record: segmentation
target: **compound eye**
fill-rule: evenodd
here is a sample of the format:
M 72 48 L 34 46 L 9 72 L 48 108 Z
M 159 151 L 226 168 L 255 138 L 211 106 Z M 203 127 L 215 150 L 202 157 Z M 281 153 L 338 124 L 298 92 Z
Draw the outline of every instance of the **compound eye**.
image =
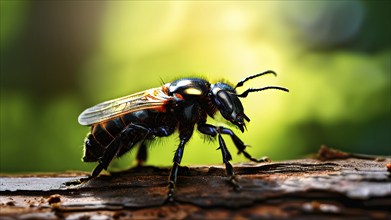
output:
M 233 109 L 233 104 L 229 94 L 226 91 L 222 90 L 216 94 L 217 98 L 220 103 L 220 111 L 226 113 L 228 115 L 230 115 L 232 113 Z

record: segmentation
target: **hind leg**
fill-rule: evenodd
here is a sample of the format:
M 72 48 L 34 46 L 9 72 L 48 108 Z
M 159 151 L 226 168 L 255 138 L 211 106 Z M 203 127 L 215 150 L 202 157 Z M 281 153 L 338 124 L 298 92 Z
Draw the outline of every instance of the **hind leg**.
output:
M 165 137 L 170 135 L 175 131 L 175 127 L 169 126 L 161 126 L 159 127 L 149 129 L 149 131 L 150 133 L 147 134 L 153 134 L 154 136 L 161 137 Z M 143 140 L 139 147 L 136 158 L 137 160 L 137 166 L 140 167 L 144 164 L 147 159 L 148 154 L 147 151 L 147 144 L 145 143 L 145 139 L 148 137 L 144 137 L 144 142 Z
M 106 170 L 110 163 L 118 154 L 124 146 L 132 146 L 141 139 L 146 137 L 150 132 L 150 130 L 142 126 L 137 125 L 133 124 L 130 124 L 122 130 L 120 134 L 115 137 L 111 143 L 107 146 L 104 152 L 102 157 L 99 157 L 98 164 L 92 172 L 90 176 L 76 180 L 65 183 L 66 186 L 77 185 L 85 182 L 98 176 L 104 168 Z
M 137 166 L 140 167 L 144 164 L 147 159 L 147 146 L 144 141 L 140 144 L 140 145 L 138 150 L 136 158 L 137 160 Z

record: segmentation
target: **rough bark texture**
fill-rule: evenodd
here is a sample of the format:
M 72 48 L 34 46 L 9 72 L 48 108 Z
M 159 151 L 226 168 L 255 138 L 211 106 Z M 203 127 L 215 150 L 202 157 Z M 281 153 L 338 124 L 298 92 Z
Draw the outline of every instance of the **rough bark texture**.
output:
M 391 181 L 390 176 L 391 158 L 387 157 L 380 158 L 363 155 L 350 154 L 322 147 L 316 159 L 307 159 L 257 164 L 253 163 L 236 164 L 234 167 L 241 189 L 235 192 L 227 180 L 223 166 L 183 167 L 180 170 L 176 190 L 176 201 L 172 203 L 165 203 L 167 191 L 167 181 L 170 168 L 145 167 L 101 176 L 78 187 L 66 188 L 63 183 L 77 178 L 84 177 L 87 173 L 74 173 L 23 175 L 2 175 L 0 179 L 0 219 L 12 219 L 16 218 L 27 219 L 135 219 L 260 219 L 264 218 L 291 219 L 391 219 Z

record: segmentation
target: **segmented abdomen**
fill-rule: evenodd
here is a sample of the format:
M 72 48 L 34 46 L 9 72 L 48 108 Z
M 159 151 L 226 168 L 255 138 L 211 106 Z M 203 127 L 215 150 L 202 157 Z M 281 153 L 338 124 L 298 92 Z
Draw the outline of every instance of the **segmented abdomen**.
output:
M 85 140 L 85 147 L 83 159 L 84 162 L 95 162 L 99 160 L 99 158 L 103 156 L 104 152 L 107 147 L 123 130 L 126 126 L 132 123 L 144 124 L 149 115 L 147 110 L 143 110 L 123 115 L 114 119 L 97 124 L 91 126 L 91 132 L 87 136 Z M 135 144 L 141 140 L 134 140 L 133 143 L 128 143 L 132 145 L 127 147 L 123 151 L 119 153 L 118 157 L 127 151 Z

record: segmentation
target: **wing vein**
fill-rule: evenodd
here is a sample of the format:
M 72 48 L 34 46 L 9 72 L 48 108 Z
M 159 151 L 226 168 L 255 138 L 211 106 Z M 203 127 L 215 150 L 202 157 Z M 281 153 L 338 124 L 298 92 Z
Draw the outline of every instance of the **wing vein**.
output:
M 87 109 L 81 113 L 78 119 L 79 123 L 83 125 L 90 125 L 102 122 L 124 114 L 147 109 L 157 109 L 165 106 L 173 97 L 167 95 L 163 92 L 161 87 L 158 87 L 126 96 L 111 100 L 103 102 Z

